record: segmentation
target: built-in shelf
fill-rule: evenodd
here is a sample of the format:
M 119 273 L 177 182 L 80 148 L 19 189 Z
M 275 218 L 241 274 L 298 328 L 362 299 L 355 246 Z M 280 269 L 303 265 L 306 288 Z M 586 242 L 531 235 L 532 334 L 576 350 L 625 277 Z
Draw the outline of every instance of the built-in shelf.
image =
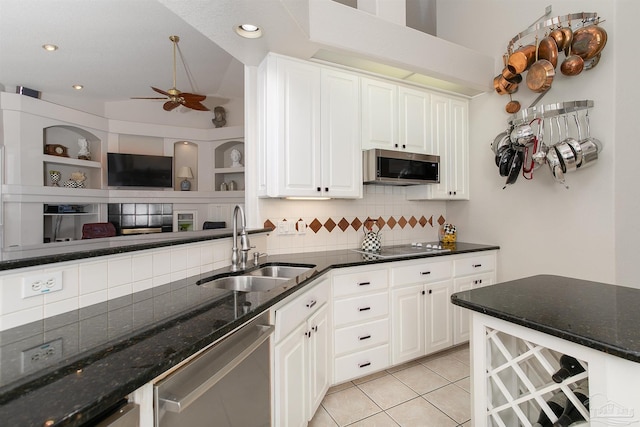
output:
M 96 213 L 90 212 L 80 212 L 82 213 L 77 212 L 63 213 L 65 212 L 60 212 L 58 213 L 45 213 L 42 215 L 47 216 L 81 216 L 96 215 Z
M 101 169 L 102 166 L 100 162 L 96 161 L 78 159 L 69 157 L 65 157 L 43 154 L 43 162 L 51 164 L 69 165 L 87 168 L 92 168 Z

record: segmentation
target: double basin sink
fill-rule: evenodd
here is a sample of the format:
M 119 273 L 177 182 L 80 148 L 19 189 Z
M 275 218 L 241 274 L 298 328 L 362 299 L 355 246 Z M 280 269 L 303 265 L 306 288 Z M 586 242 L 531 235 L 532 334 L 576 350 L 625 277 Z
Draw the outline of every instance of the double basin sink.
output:
M 211 280 L 205 279 L 199 283 L 201 286 L 243 292 L 266 292 L 287 282 L 298 277 L 314 267 L 313 265 L 294 265 L 272 264 L 254 269 L 241 274 L 221 277 Z

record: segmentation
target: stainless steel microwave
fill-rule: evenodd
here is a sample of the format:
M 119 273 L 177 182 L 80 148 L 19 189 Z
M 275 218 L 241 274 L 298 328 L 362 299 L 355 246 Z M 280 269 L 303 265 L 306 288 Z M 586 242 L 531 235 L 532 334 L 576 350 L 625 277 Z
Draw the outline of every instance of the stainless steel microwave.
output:
M 429 155 L 388 150 L 377 149 L 363 150 L 363 183 L 368 184 L 401 185 L 408 185 L 434 183 L 439 183 L 440 156 L 434 155 Z

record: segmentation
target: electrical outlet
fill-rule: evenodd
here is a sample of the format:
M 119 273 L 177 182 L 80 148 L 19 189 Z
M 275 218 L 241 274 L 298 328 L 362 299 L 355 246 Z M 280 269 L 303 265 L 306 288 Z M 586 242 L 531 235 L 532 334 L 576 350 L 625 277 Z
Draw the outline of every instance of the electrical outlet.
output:
M 59 338 L 43 344 L 23 351 L 21 353 L 21 373 L 26 373 L 49 366 L 53 363 L 62 359 L 62 348 L 63 342 L 62 338 Z
M 62 271 L 53 272 L 43 273 L 31 276 L 27 276 L 22 279 L 22 299 L 53 292 L 59 291 L 63 289 L 62 282 Z
M 297 230 L 298 234 L 305 234 L 306 232 L 307 225 L 305 221 L 301 219 L 297 223 Z
M 290 225 L 288 221 L 278 221 L 277 226 L 277 230 L 279 235 L 291 234 L 290 233 Z

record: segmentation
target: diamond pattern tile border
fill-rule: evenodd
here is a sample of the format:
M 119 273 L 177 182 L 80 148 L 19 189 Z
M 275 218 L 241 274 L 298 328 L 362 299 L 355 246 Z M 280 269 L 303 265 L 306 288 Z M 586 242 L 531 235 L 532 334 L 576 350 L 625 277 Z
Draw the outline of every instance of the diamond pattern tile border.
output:
M 356 231 L 360 230 L 363 225 L 364 221 L 374 219 L 370 217 L 362 218 L 355 217 L 350 223 L 344 216 L 338 219 L 328 218 L 323 222 L 316 218 L 311 221 L 308 226 L 314 233 L 318 233 L 318 231 L 324 227 L 330 233 L 336 231 L 346 232 L 350 226 Z M 384 229 L 386 225 L 387 229 L 393 229 L 396 225 L 403 229 L 408 226 L 412 228 L 424 228 L 428 225 L 434 228 L 434 220 L 433 215 L 428 218 L 422 214 L 418 220 L 414 215 L 407 219 L 403 216 L 396 220 L 394 216 L 391 216 L 386 219 L 381 216 L 374 220 L 380 230 Z M 268 219 L 264 221 L 264 227 L 267 228 L 275 229 L 276 227 L 273 221 Z M 444 224 L 446 220 L 441 214 L 436 222 L 440 225 Z

